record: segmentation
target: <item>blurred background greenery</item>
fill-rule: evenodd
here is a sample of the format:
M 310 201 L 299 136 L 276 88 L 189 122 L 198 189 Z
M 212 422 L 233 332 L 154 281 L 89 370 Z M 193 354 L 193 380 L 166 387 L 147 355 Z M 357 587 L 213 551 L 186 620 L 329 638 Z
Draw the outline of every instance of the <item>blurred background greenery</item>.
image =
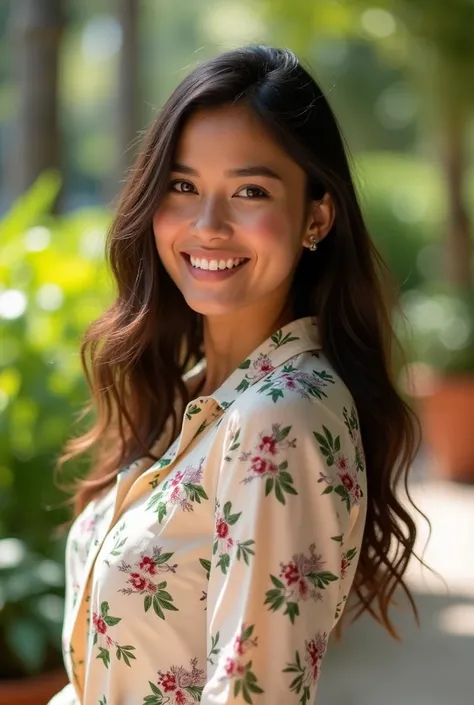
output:
M 224 49 L 254 41 L 289 46 L 311 65 L 337 114 L 352 152 L 356 177 L 371 234 L 398 281 L 404 318 L 397 313 L 395 321 L 414 369 L 426 373 L 410 383 L 418 389 L 434 374 L 442 380 L 451 375 L 474 379 L 472 244 L 471 224 L 474 213 L 473 105 L 474 101 L 474 3 L 470 0 L 317 0 L 1 0 L 0 5 L 0 649 L 0 679 L 18 677 L 55 668 L 60 662 L 60 637 L 63 603 L 63 538 L 54 537 L 52 530 L 69 516 L 53 480 L 54 463 L 87 394 L 78 356 L 83 328 L 103 310 L 113 292 L 103 262 L 103 242 L 114 200 L 137 146 L 137 138 L 190 66 Z M 67 472 L 71 475 L 85 468 L 73 463 Z

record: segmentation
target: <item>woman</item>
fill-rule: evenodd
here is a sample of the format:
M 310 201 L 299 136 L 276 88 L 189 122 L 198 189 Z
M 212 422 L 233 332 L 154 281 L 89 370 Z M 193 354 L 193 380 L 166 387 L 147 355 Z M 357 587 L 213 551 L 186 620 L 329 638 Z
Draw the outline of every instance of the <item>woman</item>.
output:
M 329 636 L 341 617 L 351 587 L 360 612 L 367 609 L 393 633 L 387 610 L 413 549 L 416 528 L 394 493 L 394 483 L 407 473 L 417 445 L 415 421 L 394 388 L 390 370 L 391 328 L 379 281 L 380 262 L 364 226 L 337 123 L 319 87 L 290 51 L 258 46 L 228 52 L 196 68 L 173 93 L 150 130 L 124 192 L 108 238 L 108 256 L 118 289 L 113 306 L 89 328 L 83 346 L 83 360 L 98 416 L 90 432 L 70 442 L 62 461 L 92 448 L 95 452 L 93 470 L 76 495 L 77 516 L 67 546 L 68 589 L 64 630 L 65 661 L 71 682 L 52 704 L 115 705 L 262 703 L 270 705 L 312 702 Z

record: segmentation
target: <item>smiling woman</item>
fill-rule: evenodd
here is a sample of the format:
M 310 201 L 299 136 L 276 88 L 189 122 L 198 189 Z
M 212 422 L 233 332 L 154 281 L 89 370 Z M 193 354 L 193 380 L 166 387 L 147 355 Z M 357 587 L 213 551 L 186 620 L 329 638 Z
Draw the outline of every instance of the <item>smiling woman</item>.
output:
M 390 308 L 379 281 L 387 276 L 364 225 L 337 122 L 319 86 L 290 51 L 258 46 L 231 51 L 197 67 L 175 90 L 151 128 L 122 197 L 107 243 L 109 262 L 117 284 L 116 302 L 87 331 L 81 353 L 97 416 L 89 432 L 68 442 L 62 462 L 82 452 L 95 451 L 90 476 L 76 488 L 76 514 L 67 547 L 68 585 L 63 637 L 70 685 L 53 699 L 54 705 L 120 705 L 249 703 L 279 705 L 313 702 L 329 635 L 340 622 L 350 591 L 359 614 L 367 610 L 394 635 L 388 611 L 397 586 L 408 592 L 403 577 L 415 543 L 415 523 L 397 497 L 399 481 L 406 479 L 418 442 L 416 420 L 398 395 L 392 380 Z

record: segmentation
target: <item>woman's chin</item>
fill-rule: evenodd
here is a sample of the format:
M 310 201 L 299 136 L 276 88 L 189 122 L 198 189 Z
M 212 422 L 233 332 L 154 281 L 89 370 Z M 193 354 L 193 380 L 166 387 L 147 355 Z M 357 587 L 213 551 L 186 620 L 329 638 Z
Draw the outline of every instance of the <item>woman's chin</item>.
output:
M 236 302 L 233 302 L 216 299 L 212 300 L 207 299 L 205 300 L 193 298 L 185 298 L 188 305 L 193 311 L 206 317 L 222 317 L 231 315 L 239 309 L 243 307 Z

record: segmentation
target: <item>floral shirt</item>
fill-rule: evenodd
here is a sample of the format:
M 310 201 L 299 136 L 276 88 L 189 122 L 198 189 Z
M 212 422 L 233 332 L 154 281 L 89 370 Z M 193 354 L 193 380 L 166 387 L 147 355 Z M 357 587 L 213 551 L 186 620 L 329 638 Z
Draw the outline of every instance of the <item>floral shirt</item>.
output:
M 196 398 L 186 406 L 179 438 L 163 453 L 155 443 L 156 462 L 142 459 L 121 470 L 113 490 L 89 504 L 75 522 L 68 536 L 66 609 L 63 634 L 64 656 L 70 684 L 50 701 L 50 705 L 226 705 L 232 703 L 285 705 L 313 703 L 328 638 L 343 611 L 357 565 L 366 516 L 366 476 L 358 419 L 352 396 L 322 353 L 316 320 L 304 317 L 276 332 L 239 366 L 212 396 Z

